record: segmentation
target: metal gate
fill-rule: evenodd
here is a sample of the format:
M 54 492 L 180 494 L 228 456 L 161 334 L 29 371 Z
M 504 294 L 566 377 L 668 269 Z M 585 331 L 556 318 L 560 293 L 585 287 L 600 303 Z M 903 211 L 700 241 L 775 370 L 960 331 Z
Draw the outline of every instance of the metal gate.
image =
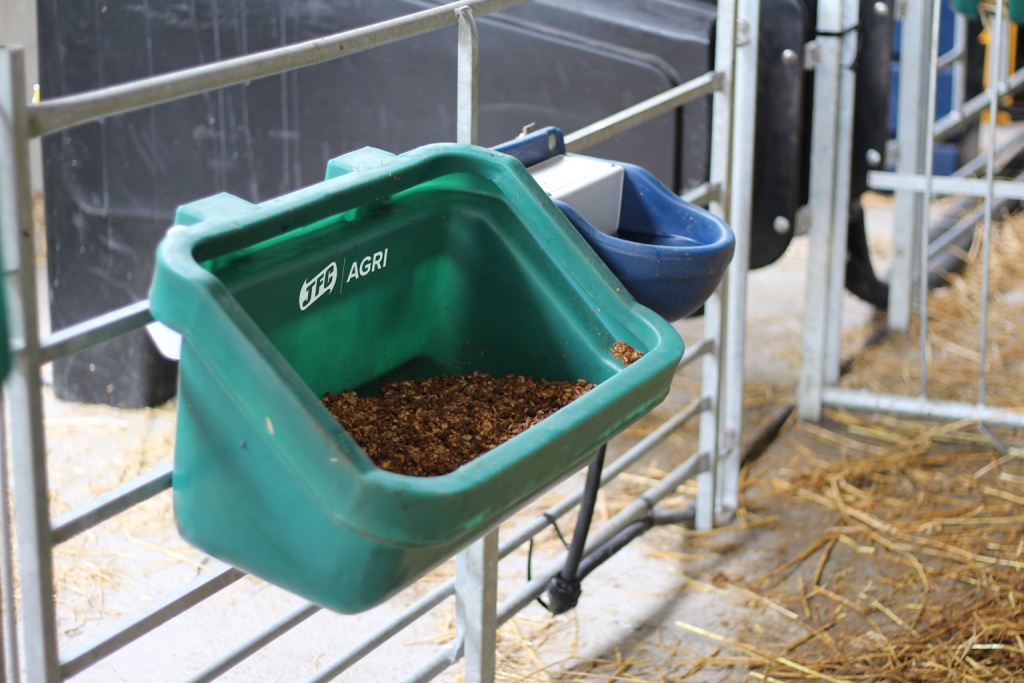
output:
M 36 104 L 26 102 L 25 65 L 20 47 L 0 47 L 0 227 L 14 363 L 3 389 L 10 415 L 13 472 L 8 471 L 7 454 L 0 458 L 0 506 L 3 658 L 0 679 L 50 683 L 70 678 L 238 580 L 244 573 L 228 565 L 215 568 L 124 617 L 108 629 L 62 652 L 57 645 L 51 548 L 170 488 L 172 465 L 163 465 L 57 518 L 49 518 L 46 455 L 40 376 L 41 365 L 139 328 L 152 320 L 146 300 L 39 338 L 28 160 L 28 140 L 77 125 L 338 58 L 453 25 L 458 25 L 458 143 L 476 143 L 478 47 L 475 19 L 529 0 L 465 0 L 307 42 Z M 732 225 L 737 237 L 736 255 L 728 276 L 705 307 L 705 338 L 686 353 L 680 367 L 702 358 L 703 393 L 607 468 L 601 480 L 606 484 L 693 417 L 700 416 L 699 451 L 591 535 L 587 553 L 648 513 L 649 508 L 695 476 L 699 484 L 696 524 L 705 529 L 736 507 L 740 464 L 745 306 L 749 240 L 757 39 L 758 1 L 723 0 L 718 6 L 715 70 L 566 136 L 567 150 L 574 153 L 710 93 L 713 99 L 712 163 L 709 182 L 686 194 L 692 201 L 705 202 Z M 500 542 L 496 530 L 457 556 L 457 576 L 435 588 L 393 620 L 324 665 L 309 681 L 329 681 L 450 596 L 456 595 L 457 637 L 402 681 L 427 681 L 464 657 L 467 681 L 494 681 L 496 629 L 543 592 L 562 564 L 556 561 L 500 604 L 496 600 L 497 562 L 578 505 L 583 491 L 577 491 Z M 306 602 L 187 677 L 192 683 L 213 680 L 317 612 L 319 606 Z M 17 526 L 19 586 L 13 574 L 11 521 L 7 503 L 12 492 Z
M 957 16 L 953 49 L 939 55 L 941 0 L 901 0 L 895 4 L 901 24 L 901 69 L 895 172 L 870 171 L 867 184 L 874 189 L 895 191 L 895 216 L 893 228 L 893 264 L 889 279 L 888 329 L 907 333 L 915 306 L 919 319 L 918 362 L 920 377 L 917 397 L 839 387 L 843 292 L 846 260 L 858 3 L 854 0 L 819 4 L 819 40 L 823 56 L 815 75 L 815 112 L 810 201 L 812 219 L 799 402 L 800 416 L 817 421 L 823 405 L 952 420 L 971 419 L 1024 427 L 1024 414 L 986 405 L 992 215 L 996 200 L 1024 198 L 1024 181 L 995 179 L 995 159 L 1009 150 L 1020 148 L 1024 135 L 1018 135 L 997 148 L 995 132 L 1000 98 L 1024 91 L 1024 68 L 1008 74 L 1008 39 L 1007 2 L 981 3 L 981 14 L 989 34 L 987 84 L 983 92 L 965 102 L 967 19 Z M 929 335 L 928 299 L 930 263 L 936 254 L 976 227 L 983 223 L 977 402 L 938 400 L 928 395 Z M 985 151 L 963 165 L 950 177 L 933 175 L 934 144 L 978 120 L 987 110 L 989 125 L 981 127 L 986 139 Z M 964 216 L 939 239 L 929 241 L 931 200 L 942 194 L 984 198 L 982 206 Z M 938 70 L 953 67 L 953 110 L 936 121 L 936 98 Z

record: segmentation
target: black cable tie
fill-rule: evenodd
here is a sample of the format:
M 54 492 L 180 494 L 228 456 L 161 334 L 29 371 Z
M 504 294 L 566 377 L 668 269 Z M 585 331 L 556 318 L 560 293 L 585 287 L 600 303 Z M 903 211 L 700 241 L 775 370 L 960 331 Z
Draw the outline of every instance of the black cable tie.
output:
M 836 32 L 828 31 L 816 31 L 816 37 L 843 37 L 847 34 L 851 32 L 859 29 L 859 25 L 855 25 L 845 29 L 841 31 Z
M 532 536 L 529 541 L 527 561 L 527 582 L 529 583 L 532 579 L 532 557 L 534 541 Z M 551 612 L 550 607 L 538 596 L 536 599 L 539 604 L 547 611 Z
M 569 549 L 569 544 L 565 539 L 562 533 L 559 528 L 555 517 L 546 511 L 541 514 L 550 522 L 553 527 L 558 537 L 561 541 L 566 549 Z M 531 540 L 532 543 L 532 537 Z

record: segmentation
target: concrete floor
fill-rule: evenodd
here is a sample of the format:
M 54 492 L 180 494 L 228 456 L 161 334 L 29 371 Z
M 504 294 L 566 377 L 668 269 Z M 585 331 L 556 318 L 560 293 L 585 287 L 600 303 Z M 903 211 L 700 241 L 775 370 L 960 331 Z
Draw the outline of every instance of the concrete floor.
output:
M 186 545 L 175 532 L 169 492 L 59 547 L 55 552 L 61 648 L 73 647 L 105 629 L 127 613 L 218 564 Z M 682 590 L 679 556 L 658 555 L 673 532 L 659 530 L 620 553 L 586 580 L 584 597 L 574 614 L 551 621 L 537 604 L 528 609 L 516 628 L 547 628 L 565 633 L 570 621 L 579 658 L 602 657 L 633 644 L 638 636 L 653 638 L 676 619 L 720 629 L 737 622 L 736 606 L 714 594 Z M 173 456 L 174 404 L 147 410 L 126 410 L 57 401 L 48 389 L 45 404 L 53 513 L 61 513 Z M 256 579 L 246 578 L 77 676 L 74 681 L 128 681 L 142 683 L 180 679 L 301 602 L 297 597 Z M 747 370 L 750 429 L 773 407 L 789 401 L 798 376 L 807 237 L 801 237 L 778 263 L 751 274 L 748 301 Z M 453 573 L 450 564 L 377 609 L 352 617 L 320 612 L 224 676 L 223 681 L 301 681 L 378 626 L 390 620 L 429 588 Z M 433 642 L 450 630 L 451 599 L 342 675 L 340 681 L 396 681 L 439 647 Z M 785 535 L 748 533 L 718 540 L 696 554 L 702 571 L 743 572 L 769 556 L 774 557 L 806 532 L 797 523 Z M 675 392 L 656 413 L 612 442 L 610 456 L 616 457 L 674 408 L 684 405 L 697 395 L 699 377 L 695 368 L 677 377 Z M 645 467 L 663 470 L 693 453 L 695 427 L 687 427 L 644 460 L 629 483 L 634 494 Z M 882 197 L 867 208 L 873 245 L 884 261 L 890 206 Z M 509 556 L 500 566 L 500 593 L 508 595 L 525 581 L 525 550 Z M 846 329 L 856 330 L 871 318 L 871 308 L 847 295 L 844 307 Z M 693 319 L 677 326 L 688 346 L 702 338 L 702 319 Z M 541 567 L 558 549 L 550 533 L 538 547 L 535 560 Z M 581 473 L 543 498 L 548 503 L 582 484 Z M 626 493 L 609 493 L 598 509 L 598 520 L 610 513 Z M 535 505 L 503 526 L 504 534 L 544 508 Z M 790 628 L 768 615 L 760 616 L 770 628 Z M 707 680 L 742 680 L 741 673 Z M 692 490 L 684 488 L 674 502 L 681 503 Z M 445 675 L 457 679 L 458 670 Z

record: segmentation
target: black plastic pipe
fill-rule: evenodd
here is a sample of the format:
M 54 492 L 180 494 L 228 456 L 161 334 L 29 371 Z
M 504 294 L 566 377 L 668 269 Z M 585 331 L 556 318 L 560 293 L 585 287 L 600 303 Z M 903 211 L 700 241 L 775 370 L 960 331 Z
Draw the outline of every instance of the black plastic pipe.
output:
M 554 614 L 561 614 L 575 607 L 581 594 L 581 582 L 590 573 L 652 527 L 673 524 L 692 525 L 696 515 L 696 507 L 694 502 L 677 509 L 652 507 L 645 517 L 625 527 L 585 558 L 581 560 L 592 519 L 604 461 L 605 449 L 603 445 L 589 468 L 578 520 L 565 565 L 560 573 L 550 580 L 547 590 L 548 603 L 544 605 Z M 754 433 L 744 446 L 742 454 L 742 465 L 754 460 L 765 451 L 778 435 L 795 408 L 793 403 L 779 408 L 774 415 Z
M 598 493 L 601 485 L 601 477 L 606 449 L 606 445 L 601 445 L 589 468 L 576 526 L 566 561 L 560 573 L 551 579 L 547 589 L 548 599 L 548 609 L 554 614 L 562 614 L 576 606 L 581 592 L 581 578 L 579 569 L 591 523 Z

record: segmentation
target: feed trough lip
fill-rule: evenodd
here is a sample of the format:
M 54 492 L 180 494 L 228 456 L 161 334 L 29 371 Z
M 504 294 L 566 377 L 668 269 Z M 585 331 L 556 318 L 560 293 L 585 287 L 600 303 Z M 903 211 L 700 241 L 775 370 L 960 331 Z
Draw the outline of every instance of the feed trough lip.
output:
M 635 316 L 634 323 L 642 321 L 649 341 L 646 357 L 606 379 L 592 391 L 536 425 L 449 474 L 430 478 L 407 477 L 377 468 L 330 413 L 216 275 L 200 264 L 251 247 L 317 220 L 394 196 L 396 192 L 441 176 L 467 172 L 478 173 L 502 188 L 511 182 L 516 186 L 507 196 L 513 208 L 522 209 L 524 202 L 539 206 L 557 223 L 566 220 L 520 164 L 499 153 L 453 145 L 430 145 L 395 158 L 388 167 L 388 179 L 367 183 L 360 172 L 349 173 L 282 198 L 253 206 L 241 217 L 218 216 L 169 235 L 158 248 L 161 267 L 154 278 L 152 304 L 153 316 L 184 333 L 185 356 L 206 353 L 211 331 L 200 322 L 211 306 L 219 306 L 234 323 L 234 339 L 221 339 L 265 358 L 266 368 L 253 368 L 252 387 L 262 383 L 289 388 L 276 398 L 275 415 L 248 414 L 250 423 L 264 424 L 273 438 L 297 429 L 290 417 L 307 414 L 317 428 L 302 435 L 303 440 L 320 443 L 326 449 L 338 446 L 350 456 L 350 477 L 339 476 L 338 466 L 324 458 L 300 458 L 280 449 L 281 459 L 305 484 L 310 496 L 339 524 L 386 543 L 423 546 L 451 541 L 452 529 L 430 531 L 418 526 L 415 534 L 376 515 L 373 505 L 366 504 L 374 495 L 391 494 L 391 504 L 410 511 L 427 498 L 456 497 L 475 488 L 480 478 L 497 476 L 553 438 L 583 425 L 594 408 L 613 398 L 616 387 L 626 387 L 625 371 L 634 383 L 652 377 L 683 350 L 675 332 L 650 311 L 622 295 L 604 315 Z M 616 282 L 572 229 L 564 234 L 577 245 L 580 257 L 590 259 L 596 271 L 564 269 L 588 294 L 603 279 L 614 289 Z M 187 289 L 198 304 L 184 308 L 173 300 Z M 585 451 L 593 452 L 611 433 L 596 438 Z M 517 195 L 523 185 L 532 191 L 531 197 Z M 282 230 L 282 209 L 286 209 L 287 222 Z M 216 363 L 205 363 L 216 375 Z

